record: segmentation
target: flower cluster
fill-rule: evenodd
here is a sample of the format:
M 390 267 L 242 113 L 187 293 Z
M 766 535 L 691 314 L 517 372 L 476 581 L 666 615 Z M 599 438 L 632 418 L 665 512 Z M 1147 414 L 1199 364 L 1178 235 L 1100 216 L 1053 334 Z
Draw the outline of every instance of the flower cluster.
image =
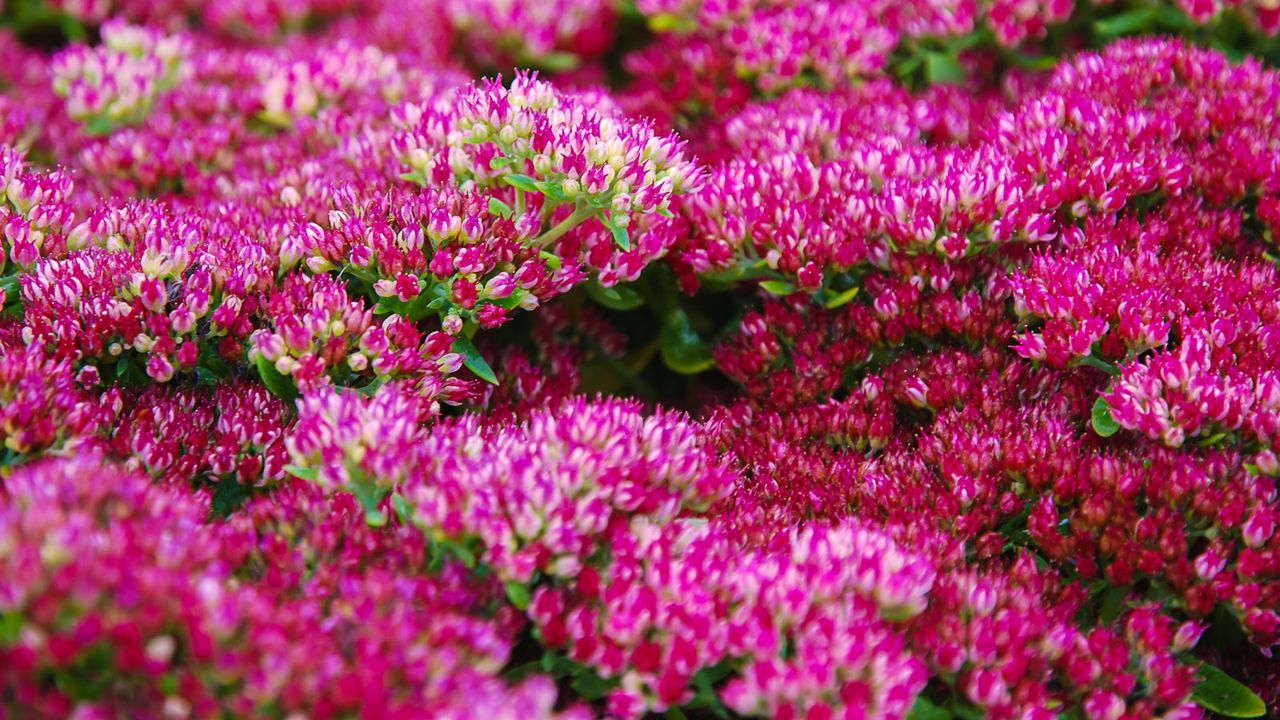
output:
M 554 647 L 564 644 L 570 658 L 613 680 L 608 700 L 610 711 L 624 718 L 687 703 L 695 698 L 693 684 L 707 681 L 718 666 L 732 673 L 723 691 L 724 705 L 745 716 L 810 716 L 825 713 L 861 713 L 868 717 L 902 717 L 927 678 L 922 663 L 907 653 L 901 631 L 893 625 L 922 611 L 934 572 L 923 559 L 908 554 L 884 535 L 852 525 L 801 530 L 778 552 L 745 551 L 721 527 L 681 523 L 664 528 L 639 521 L 615 534 L 610 563 L 600 571 L 585 571 L 568 587 L 538 591 L 529 608 L 546 643 Z
M 144 119 L 159 94 L 181 81 L 184 57 L 190 52 L 189 42 L 183 36 L 167 36 L 114 20 L 101 27 L 102 45 L 94 48 L 75 47 L 59 55 L 52 66 L 55 91 L 66 99 L 66 111 L 69 116 L 87 124 L 86 132 L 100 134 L 119 124 L 135 124 Z
M 0 147 L 0 182 L 4 193 L 0 200 L 0 219 L 3 229 L 0 235 L 0 291 L 0 307 L 6 306 L 11 294 L 16 295 L 12 269 L 30 270 L 41 257 L 58 257 L 66 253 L 68 242 L 67 234 L 74 217 L 71 199 L 73 184 L 67 174 L 59 171 L 45 172 L 36 171 L 29 167 L 23 155 L 11 146 Z
M 546 678 L 533 678 L 512 689 L 494 675 L 510 651 L 511 621 L 484 616 L 485 590 L 455 572 L 436 578 L 415 572 L 414 550 L 376 538 L 358 515 L 296 487 L 248 509 L 243 521 L 220 527 L 206 525 L 207 501 L 180 488 L 162 487 L 87 455 L 72 461 L 47 461 L 9 476 L 0 499 L 0 564 L 8 581 L 0 600 L 6 631 L 0 675 L 6 691 L 0 705 L 28 717 L 139 715 L 205 717 L 229 714 L 284 718 L 292 713 L 335 714 L 357 707 L 387 715 L 421 717 L 425 712 L 450 717 L 555 717 L 556 690 Z M 306 572 L 309 556 L 342 556 L 343 574 Z M 342 622 L 315 623 L 326 607 L 346 608 Z M 416 608 L 400 602 L 406 593 L 415 597 Z
M 1180 719 L 1280 713 L 1274 654 L 1280 647 L 1280 272 L 1280 90 L 1274 2 L 1076 2 L 1072 0 L 480 0 L 37 0 L 0 6 L 0 570 L 0 717 L 45 718 L 638 718 L 642 717 Z

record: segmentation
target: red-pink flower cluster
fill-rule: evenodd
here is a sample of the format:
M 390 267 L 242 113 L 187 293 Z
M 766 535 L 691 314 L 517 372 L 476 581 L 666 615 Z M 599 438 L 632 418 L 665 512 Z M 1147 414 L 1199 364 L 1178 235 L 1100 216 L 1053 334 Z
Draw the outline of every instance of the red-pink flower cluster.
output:
M 1 706 L 24 717 L 216 717 L 229 714 L 285 718 L 299 713 L 330 718 L 358 708 L 382 717 L 555 717 L 556 689 L 546 678 L 532 678 L 511 689 L 496 674 L 508 657 L 517 623 L 508 613 L 486 611 L 494 591 L 453 568 L 435 575 L 425 570 L 420 539 L 378 536 L 349 504 L 331 503 L 304 487 L 288 488 L 255 504 L 233 523 L 207 525 L 208 501 L 181 488 L 155 486 L 144 477 L 102 463 L 90 454 L 74 460 L 47 461 L 12 474 L 0 495 L 0 563 L 7 579 L 0 601 L 6 639 L 0 650 Z M 317 556 L 329 559 L 318 568 L 309 567 Z
M 1070 0 L 852 1 L 355 0 L 64 0 L 0 6 L 0 578 L 0 717 L 535 718 L 639 717 L 1189 719 L 1212 713 L 1256 716 L 1280 700 L 1272 655 L 1280 646 L 1280 273 L 1280 72 L 1265 40 L 1280 18 L 1268 2 L 1077 3 Z

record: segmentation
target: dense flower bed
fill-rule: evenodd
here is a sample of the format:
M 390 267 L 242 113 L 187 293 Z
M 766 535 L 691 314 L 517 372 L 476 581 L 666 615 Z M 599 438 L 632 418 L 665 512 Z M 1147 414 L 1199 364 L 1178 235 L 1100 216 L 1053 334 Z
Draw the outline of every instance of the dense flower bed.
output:
M 230 0 L 6 0 L 0 4 L 0 685 L 0 718 L 707 718 L 1120 719 L 1280 715 L 1280 71 L 1280 8 L 1266 0 L 728 0 Z

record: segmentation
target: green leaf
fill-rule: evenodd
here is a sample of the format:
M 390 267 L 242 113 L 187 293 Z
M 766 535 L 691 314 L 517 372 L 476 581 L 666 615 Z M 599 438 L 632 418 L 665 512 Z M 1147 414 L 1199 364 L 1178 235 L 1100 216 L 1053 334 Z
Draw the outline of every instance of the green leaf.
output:
M 319 480 L 319 472 L 318 468 L 314 468 L 290 464 L 283 469 L 289 474 L 304 480 L 315 482 Z
M 604 697 L 612 687 L 612 683 L 601 678 L 594 671 L 588 671 L 573 678 L 570 683 L 571 688 L 580 697 L 589 701 L 595 701 Z
M 622 311 L 628 311 L 636 309 L 644 304 L 644 298 L 634 290 L 625 286 L 603 287 L 598 281 L 589 283 L 586 287 L 588 295 L 599 304 L 613 310 Z
M 1246 686 L 1216 667 L 1207 663 L 1200 665 L 1197 673 L 1199 681 L 1192 695 L 1192 700 L 1205 709 L 1227 717 L 1244 718 L 1262 717 L 1266 712 L 1266 704 Z
M 581 61 L 577 55 L 569 52 L 554 52 L 540 56 L 531 60 L 528 64 L 535 65 L 541 69 L 547 70 L 553 72 L 564 72 L 575 69 L 579 66 Z
M 924 68 L 926 80 L 931 84 L 960 84 L 966 80 L 967 74 L 954 54 L 937 52 L 927 52 L 924 59 Z
M 1112 416 L 1111 409 L 1104 397 L 1099 396 L 1092 408 L 1091 420 L 1094 431 L 1100 436 L 1105 438 L 1110 437 L 1120 430 L 1120 426 Z
M 532 177 L 521 174 L 509 174 L 503 177 L 507 183 L 513 187 L 528 192 L 540 192 L 537 183 Z
M 59 17 L 59 26 L 65 37 L 72 42 L 82 42 L 87 36 L 87 32 L 83 24 L 81 23 L 72 15 L 63 13 Z
M 14 613 L 0 613 L 0 647 L 12 645 L 19 639 L 23 625 L 23 616 L 15 611 Z
M 88 121 L 84 128 L 85 134 L 89 136 L 102 136 L 109 135 L 115 128 L 115 124 L 110 119 L 103 117 L 94 117 Z
M 767 266 L 762 266 L 752 263 L 741 263 L 725 270 L 705 272 L 698 275 L 702 280 L 717 283 L 734 283 L 763 276 L 769 271 Z
M 731 670 L 727 662 L 723 661 L 714 666 L 701 668 L 694 676 L 693 685 L 696 690 L 696 694 L 693 700 L 687 705 L 691 708 L 705 708 L 718 718 L 726 720 L 730 717 L 728 712 L 715 689 L 714 684 L 728 675 Z
M 495 197 L 490 197 L 489 202 L 489 212 L 494 215 L 499 216 L 505 219 L 509 219 L 514 213 L 513 209 L 505 202 Z
M 1099 619 L 1104 625 L 1111 626 L 1120 616 L 1128 606 L 1129 587 L 1110 585 L 1101 595 L 1101 603 L 1099 609 Z
M 364 510 L 367 524 L 373 527 L 380 527 L 386 524 L 388 518 L 385 512 L 381 511 L 380 505 L 387 491 L 374 482 L 363 476 L 357 476 L 352 479 L 349 489 L 359 502 Z
M 386 381 L 386 377 L 377 377 L 366 385 L 354 388 L 353 391 L 366 397 L 373 397 L 376 393 L 378 389 L 384 385 Z
M 545 261 L 549 269 L 553 271 L 557 271 L 561 268 L 562 264 L 561 258 L 557 255 L 548 251 L 544 250 L 539 252 L 539 257 Z
M 233 479 L 223 479 L 213 485 L 213 495 L 211 499 L 211 513 L 214 518 L 223 519 L 227 517 L 233 512 L 243 506 L 251 494 L 251 487 L 244 485 Z
M 523 583 L 513 581 L 509 581 L 505 583 L 506 594 L 509 601 L 518 609 L 522 611 L 527 609 L 530 601 L 531 595 L 530 587 Z
M 648 18 L 648 25 L 650 30 L 656 33 L 661 33 L 670 32 L 679 28 L 684 22 L 678 15 L 667 13 L 659 13 Z
M 918 696 L 907 716 L 907 720 L 949 720 L 954 716 L 947 710 L 934 704 L 922 696 Z
M 828 299 L 824 304 L 827 309 L 835 309 L 847 304 L 858 294 L 860 288 L 855 286 Z
M 568 675 L 575 670 L 576 664 L 567 657 L 551 650 L 547 650 L 541 659 L 540 664 L 544 672 L 557 679 L 564 677 Z
M 1161 4 L 1157 10 L 1157 18 L 1162 27 L 1174 33 L 1187 33 L 1199 28 L 1198 24 L 1174 5 Z
M 687 314 L 682 309 L 674 308 L 665 318 L 659 337 L 663 359 L 667 366 L 681 374 L 697 374 L 713 367 L 716 362 L 702 339 L 693 327 Z
M 300 396 L 293 379 L 283 375 L 263 355 L 258 355 L 256 365 L 260 376 L 267 389 L 273 394 L 289 402 L 296 400 Z
M 760 287 L 771 294 L 782 296 L 786 296 L 795 292 L 795 288 L 791 283 L 780 280 L 768 280 L 760 283 Z
M 478 377 L 491 384 L 498 385 L 497 376 L 469 338 L 458 334 L 454 341 L 453 349 L 464 356 L 464 365 Z
M 410 525 L 413 523 L 414 513 L 411 505 L 406 501 L 402 495 L 396 494 L 392 496 L 392 505 L 403 524 Z
M 626 227 L 618 225 L 609 225 L 615 243 L 622 251 L 630 251 L 631 245 L 628 231 Z
M 1156 9 L 1149 7 L 1139 7 L 1095 22 L 1094 27 L 1095 32 L 1107 38 L 1113 38 L 1145 31 L 1157 17 Z

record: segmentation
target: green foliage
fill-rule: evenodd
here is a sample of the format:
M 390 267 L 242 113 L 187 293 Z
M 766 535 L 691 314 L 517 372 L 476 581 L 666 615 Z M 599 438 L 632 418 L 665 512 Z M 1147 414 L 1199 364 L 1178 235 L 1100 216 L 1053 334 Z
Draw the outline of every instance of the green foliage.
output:
M 1252 718 L 1261 717 L 1266 714 L 1266 704 L 1246 686 L 1212 665 L 1206 663 L 1199 666 L 1197 674 L 1199 680 L 1192 697 L 1195 702 L 1205 709 L 1226 717 L 1239 718 Z
M 641 307 L 644 303 L 644 298 L 632 288 L 622 285 L 607 288 L 600 285 L 599 282 L 594 281 L 586 285 L 586 291 L 591 298 L 599 304 L 612 310 L 621 311 L 629 311 Z
M 496 374 L 470 339 L 462 335 L 457 335 L 454 341 L 453 349 L 463 355 L 464 365 L 478 377 L 488 383 L 496 385 L 498 381 Z
M 1111 408 L 1104 398 L 1100 396 L 1093 405 L 1091 417 L 1091 424 L 1095 433 L 1104 438 L 1110 437 L 1120 431 L 1120 426 L 1115 420 L 1111 412 Z
M 267 390 L 289 403 L 295 402 L 300 395 L 296 385 L 292 378 L 281 374 L 270 361 L 263 356 L 259 355 L 256 360 L 256 366 L 260 377 Z

